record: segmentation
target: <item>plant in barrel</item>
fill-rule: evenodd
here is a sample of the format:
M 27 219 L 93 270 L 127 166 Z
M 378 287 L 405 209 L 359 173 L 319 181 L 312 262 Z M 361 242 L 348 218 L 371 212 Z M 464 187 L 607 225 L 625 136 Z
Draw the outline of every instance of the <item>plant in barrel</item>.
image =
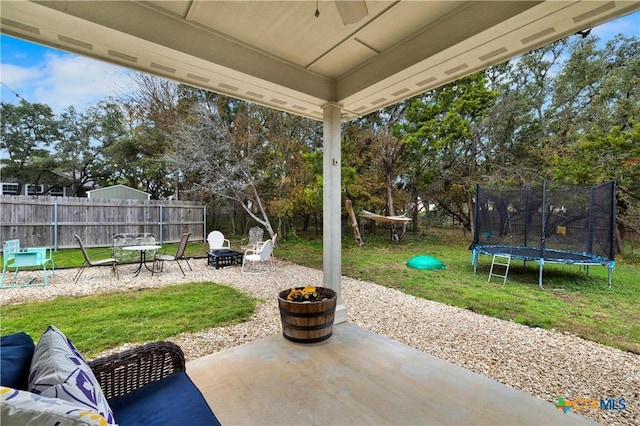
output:
M 328 339 L 332 334 L 332 330 L 335 314 L 337 295 L 332 289 L 313 286 L 301 286 L 281 291 L 278 296 L 278 300 L 284 338 L 299 343 L 313 343 Z

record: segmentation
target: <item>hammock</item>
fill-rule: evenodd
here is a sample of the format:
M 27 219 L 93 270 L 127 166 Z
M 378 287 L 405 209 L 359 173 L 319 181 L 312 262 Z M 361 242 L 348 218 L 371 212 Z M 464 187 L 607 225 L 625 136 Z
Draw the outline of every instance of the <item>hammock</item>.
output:
M 412 219 L 405 216 L 404 215 L 400 216 L 387 216 L 379 215 L 369 211 L 363 209 L 360 216 L 365 218 L 371 220 L 382 222 L 393 223 L 405 223 L 412 220 Z

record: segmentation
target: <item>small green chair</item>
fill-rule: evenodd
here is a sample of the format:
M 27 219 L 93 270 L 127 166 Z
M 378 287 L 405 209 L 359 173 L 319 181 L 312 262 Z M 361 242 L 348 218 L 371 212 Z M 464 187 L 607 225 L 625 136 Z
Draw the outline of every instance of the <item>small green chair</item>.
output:
M 50 262 L 52 271 L 51 277 L 55 276 L 54 262 L 52 258 L 52 250 L 46 247 L 30 248 L 23 250 L 20 249 L 20 244 L 19 240 L 7 240 L 3 247 L 3 254 L 4 262 L 2 276 L 0 280 L 0 287 L 14 287 L 38 285 L 48 286 L 48 277 L 46 265 Z M 32 267 L 42 267 L 43 273 L 43 284 L 32 284 L 36 277 L 34 277 L 23 283 L 17 283 L 20 268 L 29 268 Z M 15 284 L 6 285 L 4 281 L 7 270 L 13 268 L 14 274 Z

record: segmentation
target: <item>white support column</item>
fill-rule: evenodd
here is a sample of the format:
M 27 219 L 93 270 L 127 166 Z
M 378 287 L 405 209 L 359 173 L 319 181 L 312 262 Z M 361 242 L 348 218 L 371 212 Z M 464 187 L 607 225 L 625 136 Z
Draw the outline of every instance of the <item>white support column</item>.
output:
M 337 306 L 334 323 L 338 323 L 346 321 L 347 316 L 341 293 L 341 160 L 341 105 L 334 103 L 327 103 L 323 109 L 323 177 L 324 181 L 323 192 L 323 286 L 334 290 L 337 294 Z

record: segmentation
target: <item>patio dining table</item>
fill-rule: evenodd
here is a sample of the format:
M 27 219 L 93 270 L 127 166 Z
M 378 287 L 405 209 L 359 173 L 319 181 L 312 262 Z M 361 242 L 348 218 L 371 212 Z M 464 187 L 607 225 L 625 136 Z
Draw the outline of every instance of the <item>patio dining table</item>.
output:
M 132 246 L 125 246 L 121 248 L 122 250 L 133 251 L 139 251 L 140 255 L 139 260 L 139 264 L 137 268 L 134 272 L 134 277 L 137 277 L 140 273 L 143 267 L 143 266 L 153 274 L 154 273 L 153 264 L 151 268 L 148 267 L 147 262 L 146 255 L 147 251 L 158 250 L 163 247 L 160 245 L 134 245 Z

